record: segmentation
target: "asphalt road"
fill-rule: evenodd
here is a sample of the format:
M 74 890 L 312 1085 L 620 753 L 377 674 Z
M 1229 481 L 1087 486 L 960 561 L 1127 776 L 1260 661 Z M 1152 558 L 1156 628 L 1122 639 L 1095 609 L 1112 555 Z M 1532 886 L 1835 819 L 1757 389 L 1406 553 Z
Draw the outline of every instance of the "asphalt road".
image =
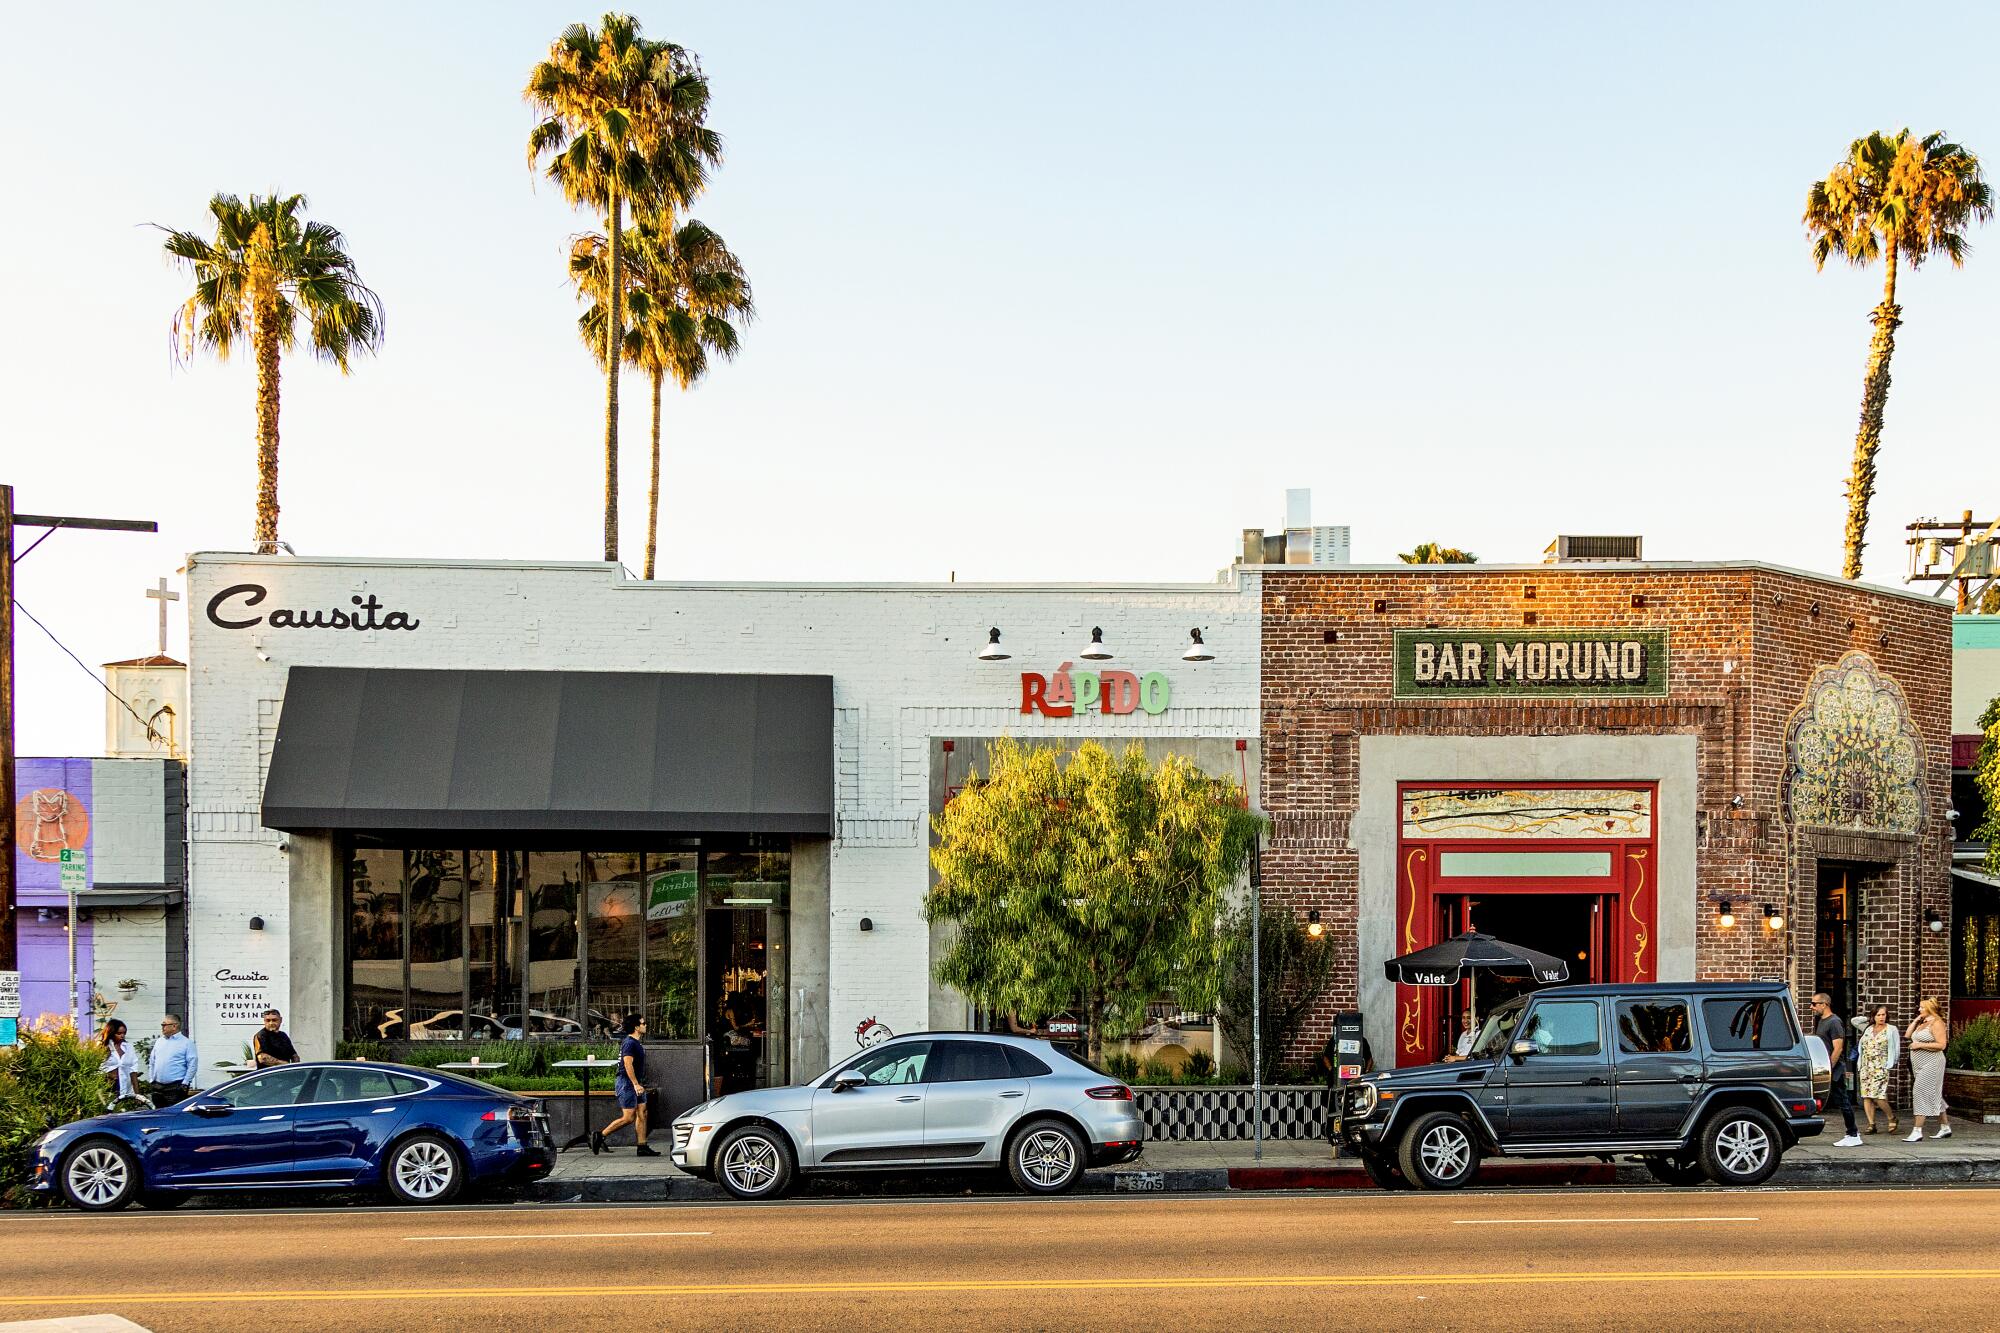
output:
M 1440 1328 L 1990 1328 L 2000 1321 L 2000 1190 L 1720 1191 L 1668 1192 L 1560 1191 L 1441 1195 L 1258 1196 L 719 1205 L 22 1215 L 0 1217 L 0 1321 L 112 1311 L 154 1330 L 606 1327 L 745 1328 L 1253 1328 L 1298 1323 Z

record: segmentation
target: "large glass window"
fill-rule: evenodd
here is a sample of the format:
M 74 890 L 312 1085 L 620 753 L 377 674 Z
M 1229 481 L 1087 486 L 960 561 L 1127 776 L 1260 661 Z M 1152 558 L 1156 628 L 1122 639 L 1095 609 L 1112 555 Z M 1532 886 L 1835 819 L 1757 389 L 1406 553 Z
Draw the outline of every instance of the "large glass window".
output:
M 579 854 L 532 852 L 526 856 L 527 1012 L 516 1019 L 502 1018 L 502 1022 L 528 1036 L 547 1035 L 581 1037 L 582 1029 L 577 1012 L 582 979 L 577 915 L 581 868 Z
M 347 990 L 350 1036 L 379 1039 L 404 1038 L 403 851 L 357 848 L 348 865 L 351 970 Z
M 409 966 L 409 997 L 408 1038 L 420 1040 L 455 1039 L 464 1036 L 465 920 L 466 884 L 462 851 L 414 851 L 407 853 Z
M 623 1015 L 643 1010 L 640 973 L 645 939 L 643 859 L 638 853 L 588 853 L 583 857 L 587 931 L 586 949 L 587 973 L 586 1025 L 594 1037 L 619 1031 Z
M 645 948 L 642 980 L 649 1037 L 655 1040 L 691 1039 L 699 1034 L 697 994 L 697 930 L 699 902 L 699 857 L 697 852 L 648 855 L 645 873 Z
M 472 1039 L 497 1039 L 507 1035 L 500 1016 L 518 1014 L 520 1006 L 522 945 L 520 877 L 515 868 L 519 857 L 510 853 L 471 851 L 466 855 L 468 893 L 467 974 L 470 996 L 468 1030 Z
M 1955 923 L 1952 975 L 1952 995 L 1962 999 L 2000 999 L 2000 892 L 1960 880 L 1955 886 L 1953 907 Z

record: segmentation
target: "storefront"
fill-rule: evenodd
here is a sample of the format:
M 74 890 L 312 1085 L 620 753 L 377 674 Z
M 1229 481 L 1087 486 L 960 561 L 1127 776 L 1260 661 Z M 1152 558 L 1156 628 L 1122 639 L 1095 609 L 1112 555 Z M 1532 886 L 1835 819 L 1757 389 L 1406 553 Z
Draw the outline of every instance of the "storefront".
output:
M 279 1007 L 305 1055 L 328 1056 L 340 1042 L 478 1041 L 595 1036 L 643 1014 L 669 1103 L 686 1104 L 715 1073 L 737 1087 L 803 1077 L 885 1033 L 972 1023 L 970 1006 L 931 980 L 934 932 L 923 916 L 931 818 L 997 735 L 1176 751 L 1254 787 L 1258 766 L 1256 580 L 1195 585 L 812 585 L 647 583 L 600 564 L 447 563 L 198 555 L 190 561 L 192 1017 L 206 1060 L 236 1055 L 265 1007 Z
M 1408 1065 L 1447 1051 L 1455 1013 L 1503 998 L 1512 982 L 1451 989 L 1391 984 L 1381 963 L 1473 927 L 1566 959 L 1573 978 L 1612 982 L 1782 976 L 1804 996 L 1826 988 L 1845 1013 L 1880 1000 L 1902 1015 L 1946 984 L 1950 941 L 1927 922 L 1949 909 L 1949 611 L 1923 598 L 1757 564 L 1604 563 L 1262 572 L 1263 804 L 1274 824 L 1264 868 L 1266 894 L 1321 915 L 1344 958 L 1326 1014 L 1358 1005 L 1373 1049 Z M 1301 1038 L 1300 1056 L 1325 1037 L 1325 1017 Z

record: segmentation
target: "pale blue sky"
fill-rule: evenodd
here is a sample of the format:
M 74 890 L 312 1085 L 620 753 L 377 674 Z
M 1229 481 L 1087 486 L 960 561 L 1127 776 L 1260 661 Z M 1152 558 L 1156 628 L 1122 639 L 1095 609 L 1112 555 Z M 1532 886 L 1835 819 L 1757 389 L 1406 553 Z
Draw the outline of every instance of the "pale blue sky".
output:
M 639 5 L 647 31 L 700 53 L 729 158 L 698 210 L 745 258 L 762 311 L 738 361 L 668 408 L 661 572 L 669 577 L 1190 579 L 1211 576 L 1247 526 L 1279 526 L 1284 486 L 1311 485 L 1319 521 L 1352 523 L 1358 560 L 1436 537 L 1494 560 L 1533 560 L 1557 531 L 1641 531 L 1658 558 L 1749 556 L 1833 570 L 1875 273 L 1813 272 L 1798 219 L 1805 186 L 1874 127 L 1943 128 L 2000 164 L 2000 107 L 1988 77 L 2000 21 L 1982 5 L 1902 31 L 1875 6 L 1345 6 L 756 4 Z M 297 190 L 338 227 L 388 308 L 386 350 L 347 379 L 301 362 L 286 367 L 281 534 L 302 553 L 590 558 L 598 551 L 601 383 L 575 339 L 561 256 L 585 222 L 525 168 L 523 76 L 579 5 L 189 5 L 14 8 L 4 20 L 16 127 L 0 241 L 4 262 L 5 471 L 24 509 L 157 517 L 160 538 L 59 535 L 21 566 L 21 599 L 92 663 L 148 650 L 154 616 L 139 592 L 191 550 L 245 546 L 252 518 L 252 393 L 248 361 L 172 370 L 166 328 L 183 288 L 144 222 L 199 226 L 212 191 Z M 1899 579 L 1906 520 L 2000 503 L 1993 421 L 2000 228 L 1986 228 L 1965 271 L 1927 270 L 1909 279 L 1868 572 Z M 101 695 L 22 619 L 22 752 L 89 753 L 101 746 Z M 636 569 L 642 546 L 645 408 L 628 381 L 625 560 Z

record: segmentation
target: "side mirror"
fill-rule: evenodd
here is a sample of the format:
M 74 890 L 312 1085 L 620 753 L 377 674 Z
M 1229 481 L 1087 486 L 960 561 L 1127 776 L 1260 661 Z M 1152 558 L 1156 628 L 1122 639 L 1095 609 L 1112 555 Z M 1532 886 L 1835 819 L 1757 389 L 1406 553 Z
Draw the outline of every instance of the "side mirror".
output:
M 836 1078 L 832 1086 L 832 1091 L 837 1094 L 851 1092 L 865 1085 L 866 1080 L 860 1075 L 844 1074 Z
M 196 1102 L 188 1105 L 186 1109 L 192 1114 L 199 1116 L 211 1118 L 229 1115 L 233 1112 L 233 1107 L 226 1103 L 208 1103 Z
M 1527 1056 L 1535 1053 L 1536 1049 L 1535 1044 L 1528 1040 L 1519 1040 L 1512 1043 L 1511 1054 L 1514 1060 L 1518 1062 Z

